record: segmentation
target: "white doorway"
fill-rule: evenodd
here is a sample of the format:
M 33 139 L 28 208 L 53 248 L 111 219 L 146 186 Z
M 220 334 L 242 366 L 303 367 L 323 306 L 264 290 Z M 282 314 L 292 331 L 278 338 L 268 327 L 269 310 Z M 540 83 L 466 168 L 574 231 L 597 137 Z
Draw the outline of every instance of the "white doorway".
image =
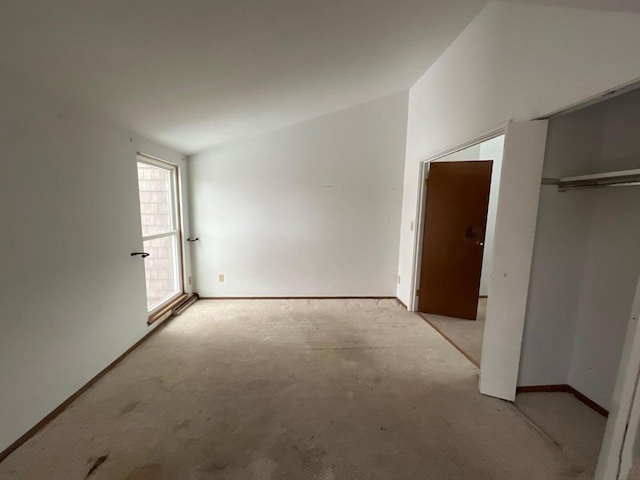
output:
M 481 393 L 511 401 L 515 399 L 528 290 L 539 194 L 546 140 L 547 121 L 510 122 L 500 128 L 429 158 L 424 159 L 420 173 L 422 179 L 428 163 L 505 133 L 505 139 L 497 202 L 488 298 L 481 356 L 480 387 Z M 420 271 L 421 243 L 419 236 L 424 209 L 425 190 L 420 191 L 417 220 L 412 283 L 414 291 L 419 282 L 417 276 Z M 413 296 L 410 308 L 414 312 L 417 306 L 417 296 Z
M 491 273 L 496 215 L 504 145 L 505 134 L 500 134 L 494 137 L 484 140 L 476 144 L 434 160 L 436 162 L 493 161 L 491 177 L 486 225 L 483 241 L 484 245 L 480 281 L 478 305 L 475 320 L 471 320 L 431 314 L 420 315 L 437 330 L 475 365 L 479 368 L 482 346 L 482 340 L 486 315 L 486 307 Z M 424 169 L 425 175 L 428 169 Z

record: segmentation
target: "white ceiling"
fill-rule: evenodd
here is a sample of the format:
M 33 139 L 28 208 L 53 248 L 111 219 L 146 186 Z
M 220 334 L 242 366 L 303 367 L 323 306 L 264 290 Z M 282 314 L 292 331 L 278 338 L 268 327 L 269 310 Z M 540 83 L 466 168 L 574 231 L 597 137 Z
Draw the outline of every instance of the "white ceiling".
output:
M 409 88 L 482 8 L 486 0 L 65 0 L 3 0 L 0 12 L 0 64 L 38 82 L 57 95 L 129 127 L 139 133 L 189 154 L 211 145 L 282 127 Z M 589 7 L 608 5 L 631 9 L 639 0 L 558 0 L 554 4 L 590 3 Z

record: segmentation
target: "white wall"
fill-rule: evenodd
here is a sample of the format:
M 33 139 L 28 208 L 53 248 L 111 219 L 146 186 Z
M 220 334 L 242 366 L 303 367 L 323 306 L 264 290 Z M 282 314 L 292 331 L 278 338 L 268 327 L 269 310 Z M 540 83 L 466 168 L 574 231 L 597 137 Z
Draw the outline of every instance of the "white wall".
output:
M 130 257 L 130 252 L 142 249 L 135 151 L 140 150 L 178 163 L 181 159 L 177 153 L 134 137 L 127 131 L 76 111 L 50 98 L 34 84 L 5 70 L 0 77 L 0 89 L 5 93 L 0 111 L 0 142 L 2 146 L 3 168 L 0 178 L 0 223 L 4 232 L 0 239 L 0 305 L 0 451 L 8 446 L 148 332 L 142 259 Z
M 491 276 L 491 272 L 493 255 L 493 245 L 497 208 L 499 186 L 502 162 L 504 143 L 504 134 L 497 137 L 453 153 L 440 158 L 436 161 L 460 161 L 483 160 L 493 160 L 492 174 L 488 207 L 484 251 L 483 257 L 481 279 L 479 293 L 480 296 L 488 296 L 489 292 L 489 281 Z
M 611 405 L 611 398 L 636 285 L 640 270 L 640 223 L 637 218 L 640 213 L 640 188 L 601 189 L 592 192 L 594 202 L 584 266 L 583 279 L 568 383 L 607 408 Z M 598 140 L 600 144 L 593 154 L 598 158 L 597 171 L 619 170 L 640 167 L 640 137 L 637 132 L 640 121 L 640 89 L 591 108 L 593 114 L 602 117 L 592 133 Z
M 567 383 L 606 408 L 610 408 L 615 379 L 640 267 L 640 225 L 637 221 L 640 202 L 640 191 L 637 187 L 560 192 L 554 186 L 545 186 L 542 191 L 538 219 L 525 334 L 519 381 L 521 385 L 557 384 Z M 640 123 L 640 89 L 576 112 L 551 119 L 544 170 L 545 177 L 557 177 L 640 167 L 640 138 L 637 134 L 637 127 Z
M 598 190 L 589 232 L 577 318 L 568 383 L 604 407 L 610 408 L 612 395 L 635 287 L 640 271 L 640 223 L 638 219 L 640 212 L 640 190 L 634 189 L 610 189 Z M 640 147 L 638 153 L 638 162 L 640 167 Z
M 533 259 L 518 385 L 552 385 L 568 383 L 568 372 L 572 353 L 571 341 L 574 331 L 576 314 L 581 288 L 581 281 L 586 244 L 584 240 L 588 234 L 588 227 L 591 214 L 591 199 L 586 192 L 573 192 L 569 195 L 559 196 L 556 186 L 543 186 L 541 191 Z
M 640 15 L 599 12 L 587 10 L 491 2 L 470 24 L 435 63 L 410 90 L 399 265 L 399 273 L 403 279 L 410 277 L 413 265 L 414 232 L 410 230 L 411 222 L 415 221 L 420 160 L 484 133 L 510 119 L 526 120 L 538 117 L 640 77 L 640 59 L 636 47 L 640 42 Z M 403 282 L 398 287 L 398 297 L 406 303 L 411 297 L 410 282 Z
M 406 136 L 407 92 L 391 96 L 244 141 L 220 146 L 189 158 L 193 232 L 201 239 L 194 247 L 194 267 L 197 291 L 204 296 L 395 296 L 404 150 Z M 218 274 L 225 274 L 224 284 L 218 281 Z

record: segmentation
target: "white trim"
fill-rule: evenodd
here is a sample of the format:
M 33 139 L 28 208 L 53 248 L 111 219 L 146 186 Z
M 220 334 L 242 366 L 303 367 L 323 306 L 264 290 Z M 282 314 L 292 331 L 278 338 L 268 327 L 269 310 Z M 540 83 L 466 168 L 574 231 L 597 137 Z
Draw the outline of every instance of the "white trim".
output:
M 496 126 L 481 132 L 463 141 L 452 144 L 451 145 L 432 154 L 424 156 L 419 158 L 419 162 L 430 162 L 457 152 L 494 138 L 505 133 L 508 126 L 514 120 L 509 120 Z
M 171 223 L 172 231 L 179 231 L 178 219 L 179 215 L 178 210 L 180 207 L 180 203 L 178 197 L 178 185 L 179 179 L 178 172 L 179 168 L 178 165 L 138 152 L 137 157 L 137 162 L 149 165 L 169 172 L 170 176 L 170 194 L 172 203 L 172 207 L 170 212 L 171 218 Z
M 555 116 L 565 115 L 588 107 L 634 90 L 640 88 L 640 76 L 632 80 L 600 92 L 581 100 L 564 106 L 536 118 L 534 120 L 548 119 Z
M 180 185 L 180 169 L 178 165 L 137 151 L 136 164 L 141 163 L 169 172 L 171 230 L 150 235 L 142 235 L 143 242 L 164 238 L 173 237 L 173 243 L 176 254 L 174 257 L 174 269 L 176 276 L 176 290 L 170 296 L 148 309 L 148 313 L 152 314 L 162 308 L 168 303 L 184 293 L 186 284 L 184 260 L 185 256 L 184 241 L 181 234 L 181 229 L 183 226 L 181 220 L 183 216 L 179 210 L 183 207 L 179 197 Z M 146 291 L 146 276 L 145 278 L 145 293 Z
M 171 168 L 178 167 L 178 164 L 169 161 L 147 154 L 143 152 L 138 151 L 136 153 L 138 160 L 147 163 L 154 164 L 163 168 Z
M 162 300 L 161 302 L 156 305 L 151 308 L 153 309 L 148 310 L 148 315 L 152 315 L 157 312 L 163 308 L 169 303 L 173 301 L 185 293 L 179 290 L 166 299 Z

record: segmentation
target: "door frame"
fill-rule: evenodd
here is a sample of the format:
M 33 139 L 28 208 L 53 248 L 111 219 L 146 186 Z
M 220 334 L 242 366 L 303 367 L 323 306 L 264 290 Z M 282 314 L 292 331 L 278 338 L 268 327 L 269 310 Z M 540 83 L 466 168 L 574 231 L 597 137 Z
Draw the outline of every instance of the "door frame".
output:
M 510 401 L 515 400 L 529 286 L 534 238 L 546 142 L 547 120 L 521 122 L 511 121 L 467 143 L 459 145 L 424 161 L 420 170 L 421 177 L 419 215 L 416 221 L 420 227 L 415 233 L 418 237 L 415 248 L 414 268 L 413 277 L 414 284 L 412 312 L 417 306 L 415 285 L 419 282 L 418 260 L 421 256 L 424 209 L 426 189 L 424 179 L 430 163 L 445 155 L 496 137 L 504 132 L 505 137 L 500 178 L 492 261 L 492 274 L 489 284 L 490 290 L 483 339 L 483 348 L 480 365 L 479 389 L 481 393 Z
M 410 291 L 412 295 L 408 306 L 410 311 L 417 311 L 418 307 L 418 299 L 417 292 L 420 287 L 420 280 L 424 231 L 424 222 L 426 203 L 426 196 L 427 188 L 426 183 L 431 163 L 452 154 L 500 136 L 505 134 L 509 121 L 495 128 L 491 129 L 483 134 L 472 138 L 464 142 L 448 148 L 435 155 L 429 156 L 420 160 L 419 167 L 419 186 L 417 200 L 416 217 L 414 221 L 414 234 L 413 269 L 410 280 Z

